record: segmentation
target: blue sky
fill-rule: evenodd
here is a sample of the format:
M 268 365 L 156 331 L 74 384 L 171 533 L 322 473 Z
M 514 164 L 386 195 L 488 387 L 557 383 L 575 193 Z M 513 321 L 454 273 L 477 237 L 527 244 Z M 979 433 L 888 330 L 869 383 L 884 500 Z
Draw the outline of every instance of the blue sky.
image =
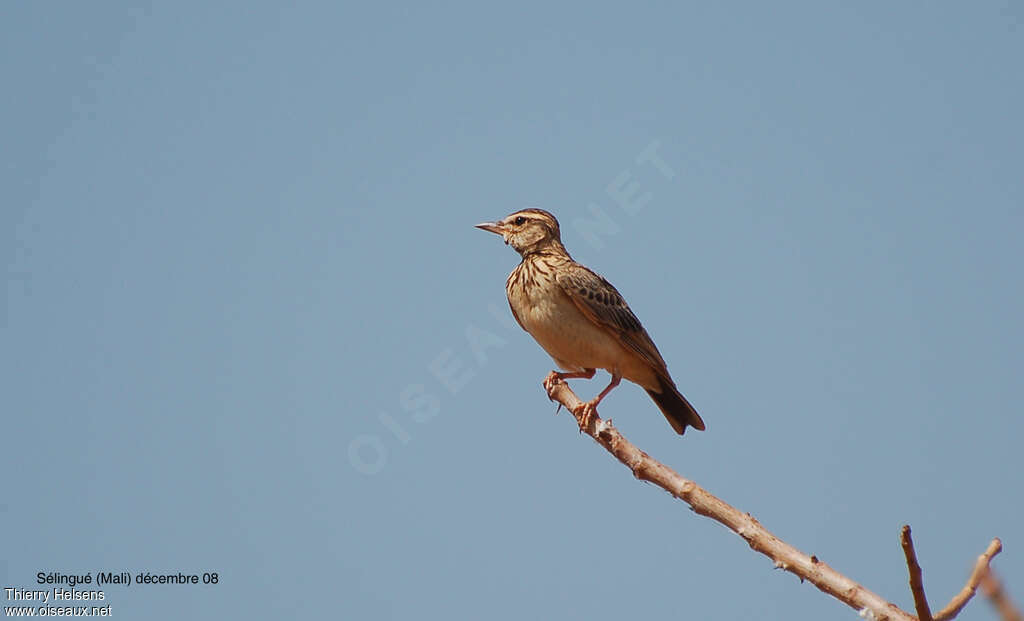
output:
M 617 285 L 656 341 L 677 382 L 709 427 L 678 438 L 640 388 L 623 384 L 600 410 L 640 447 L 760 520 L 776 534 L 906 608 L 913 607 L 897 537 L 902 523 L 912 524 L 933 608 L 948 602 L 991 537 L 1002 536 L 1006 550 L 994 563 L 1018 601 L 1024 601 L 1022 355 L 1024 151 L 1021 9 L 1016 3 L 755 3 L 622 6 L 519 4 L 514 7 L 176 2 L 83 4 L 11 3 L 0 22 L 2 185 L 0 260 L 5 268 L 2 343 L 3 586 L 32 587 L 38 571 L 219 572 L 219 585 L 109 587 L 108 600 L 121 618 L 600 619 L 854 618 L 852 612 L 753 553 L 736 536 L 632 477 L 550 405 L 539 386 L 552 362 L 508 314 L 502 283 L 519 257 L 473 225 L 531 205 L 557 214 L 570 252 Z M 633 186 L 643 208 L 623 210 L 614 189 Z M 608 381 L 603 374 L 573 387 L 587 399 Z M 976 602 L 960 618 L 993 619 L 985 602 Z M 653 147 L 672 174 L 637 159 Z M 601 219 L 604 234 L 585 236 L 586 222 Z

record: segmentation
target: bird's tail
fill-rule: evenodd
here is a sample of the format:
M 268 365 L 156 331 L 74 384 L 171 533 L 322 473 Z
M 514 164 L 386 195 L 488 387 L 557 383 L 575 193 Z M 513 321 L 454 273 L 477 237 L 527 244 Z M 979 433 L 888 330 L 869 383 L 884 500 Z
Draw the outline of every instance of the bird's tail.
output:
M 671 381 L 663 377 L 659 377 L 660 391 L 647 390 L 647 392 L 668 420 L 672 427 L 678 434 L 682 435 L 688 425 L 702 432 L 705 428 L 705 424 L 694 408 L 678 390 Z

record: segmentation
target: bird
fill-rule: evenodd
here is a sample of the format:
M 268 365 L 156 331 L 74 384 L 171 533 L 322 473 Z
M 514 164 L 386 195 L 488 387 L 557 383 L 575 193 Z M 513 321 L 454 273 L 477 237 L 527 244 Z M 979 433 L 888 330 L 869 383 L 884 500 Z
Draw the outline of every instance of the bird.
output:
M 584 410 L 578 413 L 581 431 L 587 426 L 598 405 L 624 378 L 642 387 L 657 405 L 676 433 L 682 435 L 687 426 L 704 431 L 705 423 L 677 388 L 657 347 L 619 292 L 606 279 L 573 259 L 562 243 L 559 224 L 554 215 L 542 209 L 526 208 L 515 212 L 498 221 L 476 224 L 476 228 L 497 234 L 521 256 L 521 261 L 506 280 L 506 294 L 514 318 L 552 358 L 561 371 L 553 370 L 545 381 L 546 388 L 554 381 L 576 378 L 591 379 L 599 368 L 611 374 L 611 382 L 595 398 L 579 406 Z

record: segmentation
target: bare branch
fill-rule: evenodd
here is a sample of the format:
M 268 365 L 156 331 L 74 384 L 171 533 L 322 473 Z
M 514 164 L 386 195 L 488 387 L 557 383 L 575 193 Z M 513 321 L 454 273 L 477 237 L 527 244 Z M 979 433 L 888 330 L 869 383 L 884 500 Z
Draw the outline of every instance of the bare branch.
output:
M 549 398 L 562 404 L 574 415 L 583 430 L 632 471 L 636 478 L 653 483 L 689 505 L 696 513 L 706 516 L 722 524 L 743 538 L 752 549 L 772 559 L 776 568 L 784 569 L 855 609 L 864 616 L 879 621 L 915 621 L 915 617 L 849 578 L 841 574 L 814 556 L 809 556 L 781 540 L 766 529 L 751 515 L 738 510 L 649 456 L 624 438 L 609 420 L 602 420 L 596 414 L 584 420 L 582 403 L 565 382 L 558 380 L 546 384 Z
M 935 621 L 947 621 L 955 617 L 975 594 L 983 577 L 989 570 L 989 565 L 993 557 L 1001 551 L 1002 545 L 999 539 L 995 537 L 989 545 L 985 552 L 978 557 L 973 570 L 965 586 L 957 595 L 953 597 L 949 604 L 934 616 Z
M 996 610 L 1002 621 L 1024 621 L 1024 617 L 1006 593 L 1001 582 L 990 567 L 983 575 L 980 584 L 981 589 Z
M 922 571 L 917 559 L 909 525 L 904 525 L 901 530 L 900 542 L 905 555 L 909 573 L 909 582 L 914 601 L 917 614 L 920 621 L 933 621 L 932 616 L 923 587 Z

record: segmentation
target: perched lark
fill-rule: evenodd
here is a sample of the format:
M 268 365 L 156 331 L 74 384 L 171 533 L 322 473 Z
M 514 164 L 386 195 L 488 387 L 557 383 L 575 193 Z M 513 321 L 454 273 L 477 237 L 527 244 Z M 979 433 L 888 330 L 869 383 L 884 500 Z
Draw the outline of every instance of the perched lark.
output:
M 559 224 L 553 215 L 541 209 L 526 209 L 511 214 L 500 221 L 478 224 L 477 228 L 498 234 L 522 256 L 522 261 L 508 277 L 506 291 L 512 312 L 521 327 L 531 335 L 565 372 L 552 371 L 545 383 L 566 378 L 593 378 L 596 368 L 603 368 L 612 375 L 611 382 L 597 397 L 584 405 L 582 415 L 585 425 L 603 398 L 625 378 L 643 387 L 662 411 L 675 431 L 682 435 L 687 425 L 703 431 L 705 426 L 701 418 L 676 387 L 656 346 L 616 289 L 602 277 L 573 260 L 561 242 Z

